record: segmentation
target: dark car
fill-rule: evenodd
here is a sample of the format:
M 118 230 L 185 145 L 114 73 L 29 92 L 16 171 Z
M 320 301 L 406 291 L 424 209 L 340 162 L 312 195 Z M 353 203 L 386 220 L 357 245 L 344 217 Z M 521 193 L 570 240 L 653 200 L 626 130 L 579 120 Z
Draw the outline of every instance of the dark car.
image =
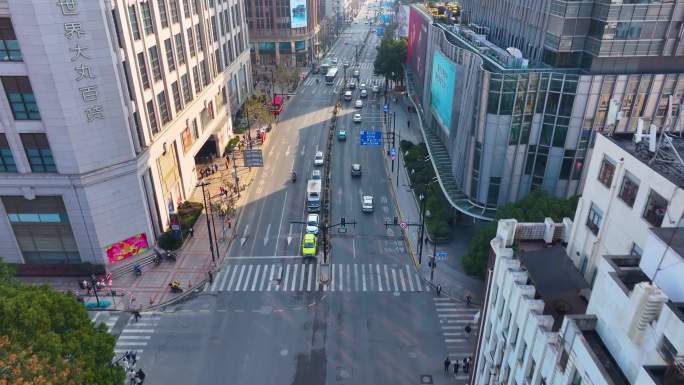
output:
M 313 68 L 312 73 L 314 74 L 318 74 L 320 71 L 320 67 L 317 67 L 317 66 Z
M 352 164 L 351 169 L 351 176 L 354 177 L 359 176 L 359 178 L 362 174 L 361 165 L 359 164 Z

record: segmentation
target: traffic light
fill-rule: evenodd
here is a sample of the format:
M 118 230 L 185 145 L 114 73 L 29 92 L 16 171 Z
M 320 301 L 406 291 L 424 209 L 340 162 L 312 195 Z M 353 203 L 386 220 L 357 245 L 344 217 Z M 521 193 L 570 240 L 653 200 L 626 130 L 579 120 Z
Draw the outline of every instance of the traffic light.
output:
M 346 226 L 346 219 L 345 217 L 341 217 L 341 226 Z

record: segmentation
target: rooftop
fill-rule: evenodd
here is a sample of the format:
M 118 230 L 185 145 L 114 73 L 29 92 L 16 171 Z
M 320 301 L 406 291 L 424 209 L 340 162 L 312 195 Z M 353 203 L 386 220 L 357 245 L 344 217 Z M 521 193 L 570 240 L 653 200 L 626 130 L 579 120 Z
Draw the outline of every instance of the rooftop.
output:
M 593 330 L 582 330 L 582 334 L 599 362 L 601 363 L 601 367 L 610 378 L 615 385 L 630 385 L 628 380 L 596 331 L 592 329 Z
M 590 287 L 576 268 L 561 246 L 552 247 L 535 250 L 527 250 L 519 253 L 518 257 L 528 273 L 531 283 L 535 287 L 537 294 L 545 303 L 544 313 L 552 316 L 554 320 L 552 330 L 558 331 L 566 314 L 584 314 L 587 307 L 587 301 L 580 293 Z
M 655 158 L 653 153 L 649 152 L 648 147 L 648 135 L 644 135 L 643 140 L 639 143 L 634 143 L 633 138 L 634 134 L 623 134 L 621 133 L 606 137 L 631 155 L 651 168 L 652 170 L 661 175 L 680 188 L 684 188 L 684 164 L 679 161 L 677 153 L 681 156 L 684 156 L 684 138 L 678 137 L 670 136 L 672 147 L 668 146 L 663 146 L 659 149 Z M 676 149 L 676 153 L 672 148 Z

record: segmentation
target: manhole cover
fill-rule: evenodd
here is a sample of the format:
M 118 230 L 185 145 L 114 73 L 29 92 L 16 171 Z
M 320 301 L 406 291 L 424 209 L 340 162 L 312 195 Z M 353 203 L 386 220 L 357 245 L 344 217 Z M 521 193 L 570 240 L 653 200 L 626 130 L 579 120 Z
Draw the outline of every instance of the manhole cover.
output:
M 431 375 L 421 375 L 420 378 L 421 382 L 419 383 L 424 384 L 433 384 L 433 380 Z

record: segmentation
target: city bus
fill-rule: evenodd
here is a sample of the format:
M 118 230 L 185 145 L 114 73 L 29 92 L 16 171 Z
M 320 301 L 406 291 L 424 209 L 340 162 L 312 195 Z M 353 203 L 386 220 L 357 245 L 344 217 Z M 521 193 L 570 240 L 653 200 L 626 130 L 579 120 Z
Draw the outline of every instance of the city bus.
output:
M 335 67 L 334 67 L 330 69 L 329 69 L 325 77 L 326 84 L 331 85 L 333 84 L 338 71 L 339 70 Z

